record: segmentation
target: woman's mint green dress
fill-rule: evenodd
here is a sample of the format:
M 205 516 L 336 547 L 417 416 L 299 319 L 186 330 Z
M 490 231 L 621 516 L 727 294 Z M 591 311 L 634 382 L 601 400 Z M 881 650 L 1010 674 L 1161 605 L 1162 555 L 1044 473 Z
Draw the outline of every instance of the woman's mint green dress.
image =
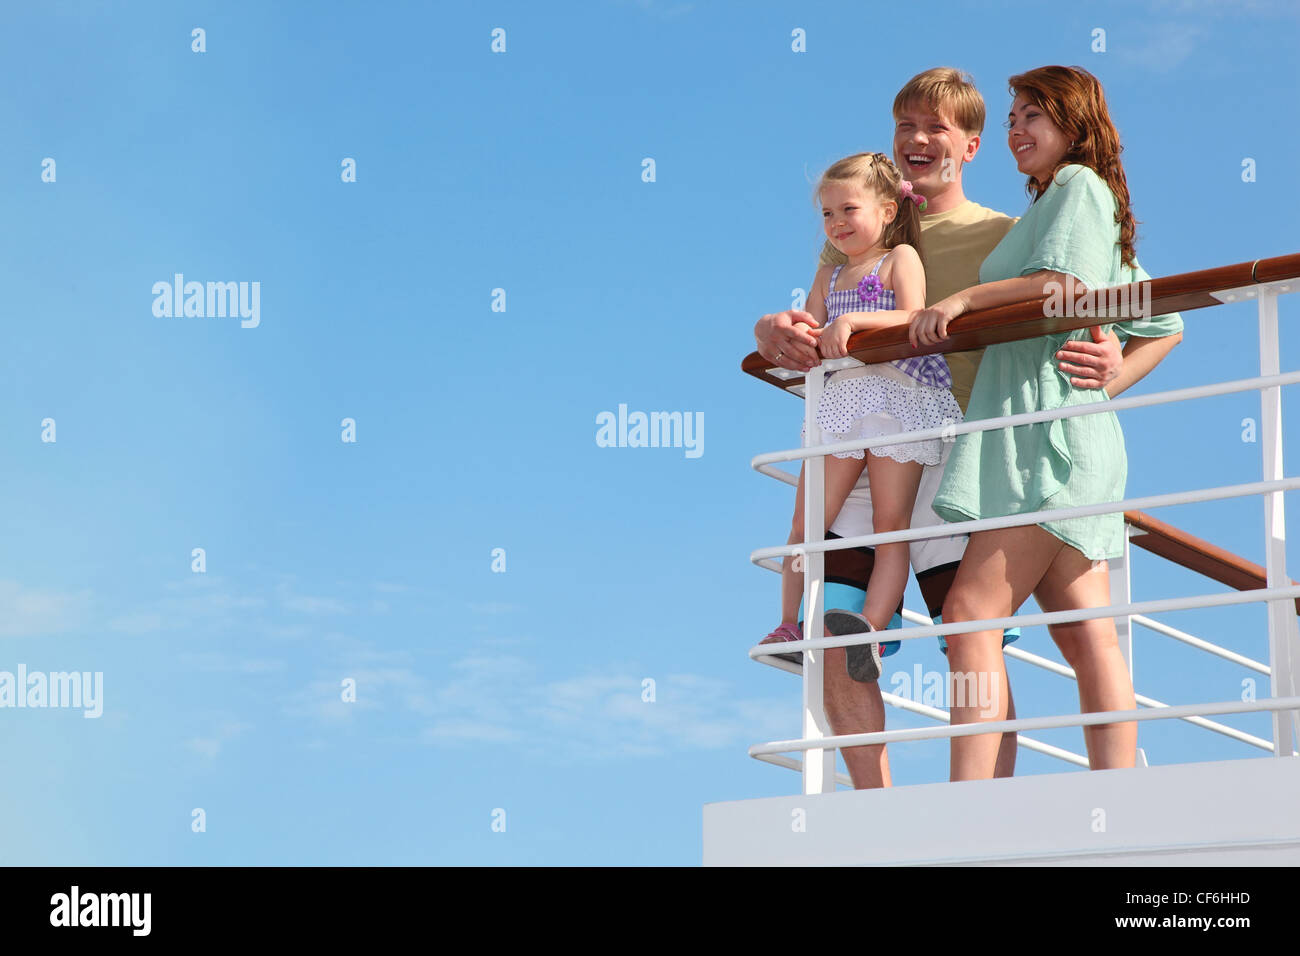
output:
M 1048 422 L 958 436 L 932 507 L 948 521 L 994 517 L 1123 500 L 1127 471 L 1124 438 L 1115 414 L 1109 411 Z M 1072 275 L 1090 290 L 1150 279 L 1140 266 L 1131 269 L 1121 263 L 1115 198 L 1104 181 L 1090 168 L 1076 164 L 1063 167 L 1046 190 L 986 258 L 979 273 L 981 284 L 1048 270 Z M 1068 339 L 1092 340 L 1087 328 L 987 347 L 980 363 L 966 417 L 966 421 L 1109 401 L 1104 389 L 1076 388 L 1059 368 L 1055 354 Z M 1046 522 L 1040 526 L 1095 561 L 1120 555 L 1124 544 L 1123 514 Z M 1183 330 L 1181 317 L 1177 314 L 1103 325 L 1103 331 L 1113 328 L 1122 343 L 1130 336 L 1163 337 Z

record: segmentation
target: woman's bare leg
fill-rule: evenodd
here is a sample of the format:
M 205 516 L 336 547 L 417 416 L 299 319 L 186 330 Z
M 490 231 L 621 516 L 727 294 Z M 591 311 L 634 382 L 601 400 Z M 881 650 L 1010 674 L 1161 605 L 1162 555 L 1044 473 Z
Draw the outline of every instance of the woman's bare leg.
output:
M 1014 776 L 1018 744 L 1016 732 L 1007 732 L 1002 734 L 995 762 L 994 776 L 1000 778 Z M 1006 686 L 1007 709 L 1005 717 L 1008 721 L 1016 719 L 1014 699 L 1008 676 Z
M 1066 660 L 1076 673 L 1081 711 L 1085 713 L 1135 709 L 1136 705 L 1130 674 L 1119 648 L 1113 619 L 1105 618 L 1051 626 L 1051 634 Z M 1064 546 L 1035 589 L 1035 596 L 1045 613 L 1107 606 L 1110 602 L 1108 565 L 1105 561 L 1092 562 L 1074 547 Z M 1137 725 L 1135 721 L 1082 728 L 1091 769 L 1134 767 L 1136 762 Z
M 925 574 L 924 580 L 917 578 L 926 608 L 933 608 L 938 605 L 936 615 L 941 613 L 943 602 L 955 578 L 957 566 L 951 568 Z M 1003 733 L 997 757 L 994 777 L 1009 777 L 1014 775 L 1018 746 L 1017 735 L 1013 732 Z M 1008 674 L 1007 695 L 1007 720 L 1016 719 L 1015 701 Z
M 971 536 L 943 610 L 945 624 L 1013 615 L 1033 591 L 1064 543 L 1037 526 L 977 532 Z M 1001 642 L 1001 629 L 948 636 L 952 725 L 1006 719 L 1009 693 Z M 951 780 L 988 779 L 994 775 L 1002 735 L 986 734 L 951 739 Z

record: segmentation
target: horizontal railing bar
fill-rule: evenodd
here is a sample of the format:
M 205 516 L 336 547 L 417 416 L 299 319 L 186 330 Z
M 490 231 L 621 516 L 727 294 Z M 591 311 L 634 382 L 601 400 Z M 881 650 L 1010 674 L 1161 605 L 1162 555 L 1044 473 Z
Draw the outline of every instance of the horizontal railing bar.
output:
M 1068 666 L 1024 650 L 1013 645 L 1008 645 L 1003 648 L 1004 655 L 1056 674 L 1067 679 L 1077 681 L 1077 677 L 1073 669 Z
M 1226 725 L 1196 715 L 1179 718 L 1200 727 L 1271 753 L 1275 750 L 1272 742 Z M 1006 656 L 1077 682 L 1076 673 L 1068 666 L 1010 645 L 1003 649 Z M 1042 742 L 1022 734 L 1017 734 L 1018 746 L 1086 768 L 1090 765 L 1086 757 Z M 928 706 L 881 690 L 882 700 L 893 707 L 946 723 L 950 723 L 950 715 L 948 711 Z M 803 673 L 800 666 L 765 654 L 758 659 L 799 676 Z M 901 614 L 904 619 L 921 625 L 932 626 L 932 618 L 905 608 Z M 1136 703 L 1149 708 L 1166 708 L 1170 706 L 1153 698 L 1135 692 Z M 791 758 L 783 758 L 782 766 L 801 771 L 802 763 Z M 774 763 L 769 754 L 753 755 Z M 837 780 L 842 783 L 848 782 L 844 775 L 837 773 Z
M 1182 720 L 1200 727 L 1268 752 L 1273 753 L 1275 748 L 1272 742 L 1224 724 L 1195 715 L 1178 718 Z M 1165 708 L 1171 706 L 1148 696 L 1135 693 L 1135 700 L 1138 704 L 1152 709 Z
M 1010 528 L 1080 517 L 1090 517 L 1124 511 L 1197 503 L 1300 489 L 1300 476 L 1273 481 L 1264 481 L 1134 498 L 1077 507 L 1037 511 L 1005 516 L 950 522 L 898 531 L 853 536 L 821 541 L 782 545 L 756 549 L 750 555 L 751 562 L 799 553 L 805 554 L 861 547 L 874 547 L 881 544 L 946 537 L 983 531 Z
M 767 655 L 833 647 L 845 647 L 881 641 L 899 641 L 1003 629 L 1011 627 L 1025 627 L 1110 618 L 1138 613 L 1150 613 L 1236 605 L 1300 597 L 1300 584 L 1288 587 L 1154 600 L 1093 608 L 1004 617 L 965 622 L 945 622 L 941 624 L 818 638 L 772 644 L 759 644 L 749 649 L 749 656 L 755 659 Z
M 815 740 L 801 739 L 778 741 L 750 746 L 749 753 L 785 753 L 818 749 L 833 749 L 907 741 L 1017 732 L 1024 730 L 1056 729 L 1117 723 L 1236 713 L 1271 712 L 1300 709 L 1300 695 L 1282 698 L 1271 698 L 1247 702 L 1229 702 L 1182 705 L 1143 710 L 1112 711 L 1009 720 L 980 722 L 929 728 L 909 728 L 899 730 L 823 737 Z
M 1040 742 L 1018 734 L 1018 744 L 1026 749 L 1038 752 L 1085 768 L 1089 766 L 1087 758 L 1069 751 Z M 803 769 L 801 760 L 780 754 L 752 754 L 752 758 L 799 772 Z M 836 784 L 853 788 L 852 780 L 849 776 L 837 770 L 835 774 Z
M 1199 537 L 1140 511 L 1125 512 L 1125 520 L 1129 530 L 1128 539 L 1131 545 L 1234 589 L 1246 589 L 1268 586 L 1266 568 Z M 1300 601 L 1295 608 L 1300 614 Z
M 1003 648 L 1004 655 L 1077 682 L 1077 676 L 1073 669 L 1067 666 L 1016 647 L 1011 644 Z M 1271 742 L 1239 730 L 1235 728 L 1199 717 L 1186 717 L 1181 719 L 1203 728 L 1271 752 L 1274 748 Z M 1135 692 L 1136 702 L 1144 706 L 1153 708 L 1170 706 L 1160 701 Z
M 1077 676 L 1073 669 L 1067 666 L 1016 647 L 1012 644 L 1003 648 L 1004 655 L 1077 682 Z M 1273 746 L 1271 742 L 1226 725 L 1196 717 L 1187 717 L 1182 719 L 1206 729 L 1268 751 L 1273 752 Z M 1170 706 L 1151 697 L 1135 693 L 1136 702 L 1147 707 L 1165 707 Z
M 757 468 L 760 473 L 777 479 L 789 485 L 797 487 L 798 483 L 798 476 L 770 465 L 764 465 Z
M 1018 744 L 1026 749 L 1033 750 L 1085 768 L 1089 766 L 1087 758 L 1046 744 L 1018 734 Z M 803 766 L 801 759 L 788 757 L 782 754 L 752 754 L 752 758 L 802 773 Z M 853 785 L 850 776 L 836 770 L 835 779 L 837 784 L 852 789 Z
M 778 656 L 772 655 L 764 655 L 755 659 L 762 663 L 801 677 L 803 673 L 802 665 L 784 660 Z
M 1017 738 L 1019 744 L 1031 750 L 1086 768 L 1088 764 L 1087 758 L 1068 750 L 1050 745 L 1018 733 Z M 947 723 L 950 718 L 947 711 L 930 707 L 887 692 L 882 691 L 881 696 L 883 701 L 893 707 Z M 798 676 L 802 676 L 802 668 L 798 665 L 775 658 L 768 658 L 762 660 Z M 801 761 L 780 764 L 791 769 L 802 770 Z M 840 773 L 836 777 L 842 782 L 847 782 Z M 764 755 L 755 755 L 759 759 L 766 759 L 769 755 Z
M 803 768 L 802 760 L 786 756 L 782 754 L 751 754 L 754 758 L 771 764 L 793 770 L 801 773 Z M 846 774 L 836 771 L 835 780 L 837 784 L 852 787 L 852 779 Z
M 1293 372 L 1106 400 L 1092 403 L 976 420 L 865 439 L 855 439 L 757 455 L 751 461 L 751 467 L 761 471 L 760 466 L 783 461 L 791 461 L 838 452 L 873 448 L 906 442 L 950 439 L 958 435 L 1108 412 L 1112 412 L 1284 385 L 1300 383 L 1300 369 Z
M 881 695 L 883 701 L 897 708 L 936 720 L 946 724 L 950 722 L 950 713 L 945 710 L 934 708 L 882 690 Z M 1076 753 L 1041 742 L 1023 735 L 1017 734 L 1017 742 L 1030 749 L 1085 768 L 1089 766 L 1087 758 Z
M 1087 757 L 1037 740 L 1022 734 L 1017 734 L 1017 746 L 1082 767 L 1086 770 L 1090 765 Z
M 1133 622 L 1140 624 L 1152 630 L 1253 670 L 1267 676 L 1271 676 L 1271 670 L 1267 665 L 1171 627 L 1144 615 L 1131 615 Z
M 1071 680 L 1077 680 L 1074 671 L 1067 666 L 1008 644 L 1003 650 L 1007 656 Z M 1270 752 L 1274 750 L 1272 743 L 1226 725 L 1196 717 L 1181 718 L 1201 727 Z M 948 713 L 882 692 L 886 703 L 936 719 L 948 720 Z M 798 676 L 802 675 L 802 667 L 769 654 L 756 658 L 762 663 L 769 664 Z M 1049 753 L 1050 745 L 1042 744 L 1022 735 L 1017 737 L 1030 748 L 1064 760 L 1069 752 Z M 904 608 L 903 618 L 928 626 L 932 623 L 930 618 Z M 1136 702 L 1149 707 L 1161 707 L 1168 706 L 1157 700 L 1138 694 Z M 1087 766 L 1087 759 L 1069 760 Z
M 1022 734 L 1017 734 L 1018 744 L 1036 752 L 1086 768 L 1088 764 L 1087 758 L 1071 751 L 1038 741 Z M 945 722 L 950 719 L 947 711 L 934 708 L 882 691 L 882 700 L 894 707 Z M 802 666 L 770 655 L 757 658 L 760 662 L 802 677 Z M 914 623 L 932 625 L 932 619 L 917 612 L 904 608 L 901 617 Z M 1018 655 L 1027 653 L 1008 647 L 1007 651 Z M 803 769 L 800 762 L 794 769 Z M 758 758 L 763 759 L 767 754 Z

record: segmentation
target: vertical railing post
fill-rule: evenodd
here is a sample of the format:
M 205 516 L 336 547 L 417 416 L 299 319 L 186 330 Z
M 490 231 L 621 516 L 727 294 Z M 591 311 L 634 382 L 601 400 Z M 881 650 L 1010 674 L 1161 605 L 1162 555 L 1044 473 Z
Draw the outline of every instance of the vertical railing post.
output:
M 803 738 L 817 739 L 831 735 L 824 707 L 824 650 L 803 650 Z M 804 507 L 804 543 L 821 542 L 825 536 L 825 467 L 823 456 L 813 456 L 805 460 Z M 824 551 L 815 551 L 804 554 L 804 621 L 803 636 L 806 640 L 824 636 Z M 812 749 L 804 753 L 802 777 L 803 793 L 810 794 L 834 792 L 836 751 Z M 805 447 L 822 444 L 822 436 L 816 420 L 816 411 L 820 402 L 825 375 L 819 366 L 805 376 Z
M 1296 696 L 1295 678 L 1300 662 L 1300 637 L 1297 633 L 1296 608 L 1293 600 L 1272 600 L 1268 604 L 1271 697 Z M 1266 583 L 1269 588 L 1287 587 L 1290 583 L 1286 568 L 1286 535 L 1283 491 L 1274 491 L 1264 495 L 1266 566 Z M 1275 385 L 1261 389 L 1261 436 L 1264 481 L 1276 481 L 1284 478 L 1283 441 L 1281 422 L 1281 387 Z M 1260 376 L 1278 375 L 1280 370 L 1277 291 L 1263 285 L 1259 290 Z M 1275 755 L 1292 756 L 1300 729 L 1295 711 L 1275 711 L 1273 715 Z
M 1131 550 L 1129 541 L 1131 530 L 1125 523 L 1123 550 L 1120 556 L 1109 560 L 1109 576 L 1110 602 L 1113 606 L 1126 605 L 1131 602 Z M 1132 634 L 1131 615 L 1125 614 L 1114 617 L 1114 622 L 1119 646 L 1123 657 L 1128 668 L 1130 680 L 1134 680 L 1134 669 L 1132 651 Z
M 1125 523 L 1123 549 L 1120 556 L 1109 560 L 1109 579 L 1110 601 L 1112 606 L 1127 605 L 1131 602 L 1131 553 L 1130 538 L 1133 530 Z M 1135 684 L 1132 638 L 1132 626 L 1131 615 L 1124 614 L 1114 617 L 1114 623 L 1119 647 L 1129 673 L 1130 682 Z M 1149 765 L 1143 748 L 1137 748 L 1137 766 L 1144 767 Z

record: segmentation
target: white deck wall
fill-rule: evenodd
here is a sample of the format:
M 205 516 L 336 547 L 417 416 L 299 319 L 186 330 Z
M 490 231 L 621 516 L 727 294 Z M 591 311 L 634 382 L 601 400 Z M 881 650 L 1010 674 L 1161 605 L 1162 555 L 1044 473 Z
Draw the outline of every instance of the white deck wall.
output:
M 704 865 L 909 865 L 957 864 L 1110 865 L 1300 865 L 1300 758 L 1265 758 L 1097 772 L 1072 772 L 1001 779 L 712 803 L 704 807 Z

